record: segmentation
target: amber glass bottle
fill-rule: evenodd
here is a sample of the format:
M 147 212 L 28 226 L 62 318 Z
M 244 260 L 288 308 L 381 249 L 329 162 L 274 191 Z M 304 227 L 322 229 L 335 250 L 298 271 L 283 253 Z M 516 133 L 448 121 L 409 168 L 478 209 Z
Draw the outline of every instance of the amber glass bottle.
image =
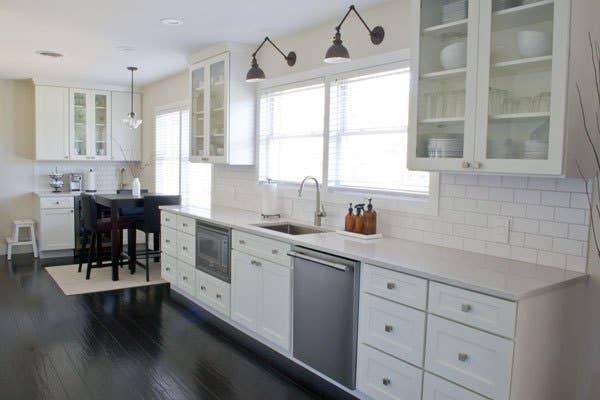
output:
M 364 213 L 364 234 L 371 235 L 376 234 L 377 228 L 376 229 L 377 221 L 377 213 L 373 210 L 373 206 L 371 203 L 372 198 L 369 198 L 368 201 L 367 209 Z
M 353 232 L 362 234 L 364 229 L 364 217 L 362 214 L 362 212 L 364 208 L 364 204 L 359 204 L 355 206 L 356 210 L 356 213 L 354 227 Z
M 355 221 L 355 217 L 353 213 L 353 210 L 352 203 L 349 203 L 348 213 L 345 218 L 345 231 L 350 232 L 352 232 L 354 228 Z

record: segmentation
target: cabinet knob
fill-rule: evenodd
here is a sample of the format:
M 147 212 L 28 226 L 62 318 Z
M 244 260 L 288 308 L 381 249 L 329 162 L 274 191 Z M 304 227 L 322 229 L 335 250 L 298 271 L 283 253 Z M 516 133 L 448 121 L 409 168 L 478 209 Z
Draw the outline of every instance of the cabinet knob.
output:
M 464 161 L 462 164 L 462 168 L 466 169 L 471 168 L 471 163 L 467 161 Z
M 389 325 L 385 325 L 385 332 L 389 333 L 393 331 L 393 326 Z
M 276 249 L 273 249 L 272 252 L 273 255 L 275 255 L 279 253 L 280 252 Z
M 246 241 L 244 240 L 240 240 L 238 241 L 240 245 L 241 243 L 242 245 L 246 244 Z
M 389 378 L 383 378 L 382 380 L 382 384 L 385 386 L 389 386 L 391 383 L 391 379 Z
M 201 286 L 201 290 L 204 291 L 206 290 L 206 287 L 205 286 Z
M 223 298 L 222 297 L 222 295 L 220 294 L 216 294 L 216 298 L 219 299 Z
M 169 271 L 172 269 L 169 267 L 164 268 L 167 270 L 165 271 Z
M 251 260 L 251 264 L 256 266 L 258 267 L 262 265 L 262 263 L 258 261 L 254 260 Z
M 463 362 L 467 361 L 468 357 L 468 354 L 464 353 L 459 353 L 458 356 L 458 360 L 462 362 Z
M 169 239 L 165 239 L 165 243 L 170 243 L 171 241 Z
M 469 304 L 462 304 L 461 307 L 461 311 L 467 313 L 471 311 L 472 311 L 472 306 Z
M 182 278 L 184 281 L 188 279 L 186 276 L 183 276 Z
M 187 246 L 182 246 L 182 250 L 187 251 L 188 250 Z
M 396 286 L 395 283 L 389 282 L 387 284 L 387 289 L 391 290 L 395 289 Z
M 55 204 L 58 205 L 61 203 L 58 201 L 56 201 Z
M 188 224 L 186 223 L 181 224 L 184 226 L 182 227 L 188 227 Z

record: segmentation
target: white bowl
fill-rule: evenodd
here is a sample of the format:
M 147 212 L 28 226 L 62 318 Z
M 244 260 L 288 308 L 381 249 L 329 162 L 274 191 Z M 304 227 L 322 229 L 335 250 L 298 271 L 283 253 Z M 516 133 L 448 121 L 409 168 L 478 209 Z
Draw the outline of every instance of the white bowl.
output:
M 551 41 L 549 37 L 546 33 L 538 31 L 521 31 L 518 35 L 518 48 L 522 57 L 528 58 L 545 56 L 551 54 Z
M 463 41 L 448 45 L 441 51 L 440 56 L 440 61 L 443 68 L 447 70 L 452 69 L 462 68 L 466 66 L 466 43 Z

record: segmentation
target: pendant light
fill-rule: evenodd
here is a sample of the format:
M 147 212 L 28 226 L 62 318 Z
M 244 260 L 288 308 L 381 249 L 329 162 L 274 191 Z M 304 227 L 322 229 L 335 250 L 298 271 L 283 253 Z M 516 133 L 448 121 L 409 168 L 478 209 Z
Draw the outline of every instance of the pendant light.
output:
M 350 56 L 347 48 L 342 43 L 340 30 L 342 25 L 350 13 L 354 11 L 362 23 L 368 31 L 372 42 L 375 45 L 379 45 L 383 41 L 385 34 L 384 30 L 381 26 L 377 26 L 372 29 L 371 30 L 357 11 L 354 5 L 351 5 L 340 23 L 335 27 L 336 33 L 333 40 L 333 44 L 327 51 L 325 57 L 324 62 L 329 63 L 337 63 L 350 61 Z
M 287 63 L 290 67 L 295 65 L 296 59 L 296 53 L 292 51 L 287 55 L 284 54 L 269 38 L 270 37 L 266 37 L 263 41 L 252 55 L 251 67 L 247 74 L 246 78 L 246 82 L 257 82 L 266 79 L 264 71 L 260 68 L 256 59 L 256 55 L 266 42 L 268 42 L 283 56 Z
M 138 67 L 130 66 L 126 68 L 131 72 L 131 110 L 127 117 L 123 119 L 123 123 L 131 130 L 135 130 L 142 124 L 142 120 L 137 118 L 134 110 L 134 105 L 133 100 L 134 102 L 133 83 L 134 83 L 133 78 L 134 71 L 138 71 Z

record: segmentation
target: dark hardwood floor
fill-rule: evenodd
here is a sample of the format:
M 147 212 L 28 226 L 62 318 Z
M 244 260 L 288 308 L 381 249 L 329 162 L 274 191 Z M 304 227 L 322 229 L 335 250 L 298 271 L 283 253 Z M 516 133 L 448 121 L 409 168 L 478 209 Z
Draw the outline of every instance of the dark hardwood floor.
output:
M 204 318 L 203 314 L 180 304 L 172 298 L 167 285 L 75 296 L 65 296 L 44 269 L 48 263 L 34 261 L 30 255 L 16 255 L 10 263 L 0 256 L 0 399 L 99 399 L 306 399 L 313 399 L 318 397 L 277 370 L 262 357 L 230 340 Z M 54 265 L 70 264 L 73 260 L 53 260 Z

